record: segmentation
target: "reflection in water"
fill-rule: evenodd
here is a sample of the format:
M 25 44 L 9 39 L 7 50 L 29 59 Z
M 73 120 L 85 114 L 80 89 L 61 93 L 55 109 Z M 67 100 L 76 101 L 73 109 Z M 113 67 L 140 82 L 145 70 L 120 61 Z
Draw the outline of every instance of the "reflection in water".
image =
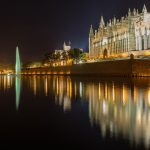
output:
M 89 106 L 88 114 L 92 126 L 96 125 L 100 127 L 101 134 L 105 139 L 106 133 L 110 133 L 110 137 L 123 137 L 131 142 L 135 142 L 137 144 L 143 143 L 148 149 L 150 146 L 150 79 L 145 78 L 137 79 L 103 79 L 93 79 L 87 78 L 79 79 L 67 76 L 29 76 L 23 77 L 24 83 L 24 87 L 26 83 L 33 92 L 35 97 L 39 94 L 43 92 L 47 96 L 54 97 L 56 104 L 62 106 L 64 111 L 70 111 L 73 106 L 72 101 L 77 100 L 82 102 L 87 101 Z M 16 77 L 16 110 L 19 106 L 20 88 L 20 84 L 21 80 L 19 77 Z M 10 87 L 12 83 L 11 79 L 3 77 L 3 80 L 0 80 L 0 86 L 3 81 L 3 86 L 6 88 Z
M 114 91 L 116 96 L 115 97 L 115 101 L 110 100 L 112 99 L 111 95 L 113 95 L 112 89 L 113 89 L 111 84 L 109 84 L 108 87 L 108 97 L 109 98 L 105 99 L 105 96 L 101 96 L 101 98 L 99 102 L 97 99 L 97 91 L 96 93 L 97 87 L 98 86 L 94 85 L 94 92 L 89 88 L 90 94 L 93 95 L 93 99 L 89 99 L 90 117 L 91 123 L 99 124 L 102 132 L 102 134 L 105 138 L 106 132 L 108 129 L 111 133 L 111 135 L 117 136 L 118 134 L 122 134 L 125 138 L 129 138 L 131 141 L 135 139 L 135 142 L 140 143 L 142 139 L 143 139 L 146 146 L 149 146 L 150 138 L 150 108 L 146 96 L 147 98 L 148 91 L 144 91 L 144 95 L 141 95 L 142 99 L 139 99 L 139 94 L 141 93 L 137 91 L 140 89 L 134 88 L 135 91 L 133 91 L 123 84 L 119 86 L 119 88 L 116 86 Z M 106 87 L 104 83 L 104 88 L 102 85 L 101 89 L 102 93 L 104 91 Z M 133 96 L 134 99 L 132 99 L 132 92 L 134 93 Z
M 46 97 L 48 94 L 48 86 L 47 75 L 44 82 L 46 83 L 44 83 L 45 85 L 45 91 L 44 89 L 45 93 Z
M 16 98 L 16 110 L 18 110 L 19 106 L 20 99 L 20 95 L 21 83 L 21 77 L 20 76 L 16 76 L 15 79 L 15 84 Z
M 65 78 L 60 76 L 61 77 L 56 76 L 50 77 L 52 76 L 45 76 L 39 77 L 41 76 L 31 76 L 29 77 L 28 77 L 24 80 L 28 81 L 30 89 L 32 89 L 35 96 L 41 92 L 44 89 L 45 96 L 48 96 L 49 93 L 54 94 L 56 104 L 62 105 L 64 109 L 64 111 L 71 110 L 71 103 L 72 93 L 74 93 L 73 89 L 76 91 L 76 85 L 77 84 L 72 85 L 72 82 L 70 77 Z M 75 95 L 76 93 L 75 91 Z
M 4 89 L 2 90 L 6 91 L 7 91 L 7 90 L 12 88 L 14 79 L 14 76 L 8 75 L 1 75 L 0 78 L 0 90 Z M 15 76 L 15 93 L 16 99 L 15 97 L 16 103 L 16 110 L 18 110 L 20 98 L 20 94 L 21 84 L 21 77 L 19 76 Z
M 12 87 L 12 80 L 11 76 L 7 75 L 4 75 L 0 77 L 0 89 L 4 89 L 4 91 L 5 91 L 10 88 Z
M 63 106 L 64 111 L 71 110 L 71 102 L 76 99 L 82 99 L 88 100 L 89 106 L 89 116 L 91 125 L 95 124 L 100 126 L 102 136 L 105 137 L 108 130 L 111 136 L 121 136 L 137 143 L 137 144 L 143 142 L 146 147 L 149 147 L 150 141 L 150 87 L 147 82 L 144 85 L 143 83 L 138 85 L 138 82 L 135 81 L 131 83 L 122 81 L 122 82 L 115 81 L 111 80 L 107 81 L 103 80 L 97 81 L 98 80 L 93 81 L 79 80 L 69 78 L 71 77 L 56 76 L 50 77 L 52 76 L 42 77 L 44 80 L 44 86 L 40 80 L 39 76 L 33 79 L 34 83 L 30 85 L 32 85 L 34 90 L 35 83 L 37 87 L 43 86 L 45 92 L 45 96 L 47 96 L 48 92 L 54 95 L 56 104 Z
M 36 77 L 34 75 L 33 78 L 33 85 L 34 95 L 36 95 L 37 87 Z M 31 83 L 32 85 L 32 82 Z
M 53 89 L 56 94 L 55 95 L 55 100 L 56 104 L 63 105 L 64 111 L 71 110 L 71 104 L 72 90 L 71 79 L 69 77 L 64 80 L 63 77 L 54 77 L 54 80 L 51 82 L 55 82 L 53 84 Z

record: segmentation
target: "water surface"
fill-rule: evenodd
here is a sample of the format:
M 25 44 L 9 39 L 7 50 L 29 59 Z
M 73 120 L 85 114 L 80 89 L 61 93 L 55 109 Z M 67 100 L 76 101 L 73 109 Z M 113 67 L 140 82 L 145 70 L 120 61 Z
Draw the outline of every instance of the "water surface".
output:
M 70 145 L 79 147 L 81 146 L 96 149 L 104 149 L 108 148 L 115 149 L 150 149 L 150 78 L 104 78 L 59 76 L 0 76 L 0 143 L 33 143 L 40 144 L 44 143 L 48 145 L 59 145 L 68 146 Z

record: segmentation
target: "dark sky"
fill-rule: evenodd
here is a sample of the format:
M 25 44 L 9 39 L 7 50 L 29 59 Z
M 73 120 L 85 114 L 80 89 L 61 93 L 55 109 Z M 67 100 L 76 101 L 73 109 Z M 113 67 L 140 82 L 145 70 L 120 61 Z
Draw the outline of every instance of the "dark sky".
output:
M 19 1 L 11 0 L 4 0 L 0 2 L 0 63 L 15 63 L 15 48 L 18 44 L 20 51 L 21 59 L 23 62 L 32 60 L 36 60 L 41 59 L 44 55 L 44 53 L 55 49 L 62 48 L 63 41 L 71 41 L 73 47 L 77 47 L 81 48 L 88 49 L 88 36 L 90 25 L 93 24 L 94 28 L 98 26 L 101 14 L 103 15 L 106 22 L 114 16 L 119 17 L 126 14 L 130 6 L 131 9 L 136 8 L 142 9 L 144 3 L 146 4 L 149 11 L 150 11 L 150 0 L 35 0 L 17 0 Z

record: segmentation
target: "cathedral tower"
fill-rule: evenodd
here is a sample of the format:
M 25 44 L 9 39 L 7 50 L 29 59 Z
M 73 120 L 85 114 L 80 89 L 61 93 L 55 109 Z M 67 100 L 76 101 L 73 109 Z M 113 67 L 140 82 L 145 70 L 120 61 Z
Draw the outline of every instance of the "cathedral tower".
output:
M 94 33 L 92 25 L 91 26 L 89 36 L 89 53 L 90 57 L 93 57 L 94 54 L 93 53 L 94 47 L 93 47 Z

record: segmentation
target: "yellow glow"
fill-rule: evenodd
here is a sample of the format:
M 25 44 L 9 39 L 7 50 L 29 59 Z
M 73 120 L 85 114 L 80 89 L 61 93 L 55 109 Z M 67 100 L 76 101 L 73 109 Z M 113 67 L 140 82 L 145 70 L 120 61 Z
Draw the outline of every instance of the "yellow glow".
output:
M 75 81 L 74 86 L 74 92 L 76 98 L 77 92 L 77 86 Z
M 101 91 L 100 82 L 99 85 L 98 93 L 99 97 L 98 95 L 100 101 L 101 97 Z
M 148 104 L 150 107 L 150 87 L 148 90 Z
M 6 90 L 7 86 L 7 80 L 5 75 L 4 77 L 4 90 Z
M 47 97 L 48 93 L 48 85 L 47 76 L 45 79 L 45 94 Z
M 136 86 L 134 84 L 134 92 L 133 90 L 134 96 L 134 101 L 137 101 L 138 97 L 138 94 Z
M 36 76 L 33 76 L 33 86 L 34 94 L 36 97 L 37 87 Z
M 69 74 L 67 75 L 71 74 L 70 71 L 67 71 L 66 74 Z
M 123 104 L 125 105 L 127 101 L 127 97 L 129 96 L 127 90 L 127 89 L 123 83 Z
M 112 98 L 114 102 L 115 100 L 115 92 L 114 83 L 113 81 L 112 90 Z
M 141 113 L 139 110 L 137 113 L 136 120 L 138 125 L 141 125 L 142 118 Z
M 7 75 L 7 87 L 10 88 L 11 86 L 11 81 L 9 80 L 11 80 L 9 75 L 8 77 Z
M 69 86 L 70 92 L 70 94 L 69 95 L 71 99 L 72 95 L 72 83 L 70 78 L 70 86 L 69 84 L 70 88 Z
M 59 92 L 59 80 L 57 76 L 56 81 L 56 93 L 58 96 Z
M 107 87 L 107 83 L 105 83 L 105 98 L 106 100 L 108 95 L 106 94 L 108 94 Z

